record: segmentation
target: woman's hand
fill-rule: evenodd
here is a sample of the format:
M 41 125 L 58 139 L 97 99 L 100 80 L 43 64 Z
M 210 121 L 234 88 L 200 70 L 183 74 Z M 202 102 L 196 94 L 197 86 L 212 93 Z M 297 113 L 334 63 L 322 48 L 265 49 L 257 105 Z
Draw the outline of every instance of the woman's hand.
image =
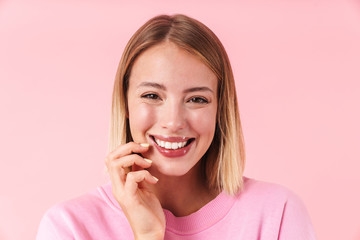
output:
M 149 150 L 149 144 L 140 144 L 131 142 L 126 144 L 121 145 L 108 155 L 105 161 L 112 183 L 112 192 L 126 216 L 132 228 L 136 240 L 145 239 L 163 239 L 165 232 L 165 218 L 163 210 L 159 201 L 155 195 L 147 189 L 146 184 L 156 184 L 158 180 L 154 177 L 145 169 L 151 167 L 151 161 L 135 153 L 143 153 Z M 129 170 L 130 166 L 133 170 Z

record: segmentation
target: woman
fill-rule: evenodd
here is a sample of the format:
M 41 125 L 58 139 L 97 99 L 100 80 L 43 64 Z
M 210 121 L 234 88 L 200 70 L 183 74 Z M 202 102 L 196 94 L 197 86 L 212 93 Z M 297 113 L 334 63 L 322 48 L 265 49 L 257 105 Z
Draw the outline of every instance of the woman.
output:
M 38 239 L 221 239 L 315 239 L 312 227 L 305 208 L 297 197 L 282 187 L 242 177 L 245 154 L 233 75 L 226 52 L 217 37 L 202 23 L 183 15 L 166 16 L 162 15 L 149 20 L 132 37 L 126 47 L 119 65 L 114 86 L 112 108 L 110 150 L 105 162 L 111 181 L 108 185 L 100 187 L 95 191 L 73 200 L 58 205 L 49 210 L 44 217 L 39 228 Z

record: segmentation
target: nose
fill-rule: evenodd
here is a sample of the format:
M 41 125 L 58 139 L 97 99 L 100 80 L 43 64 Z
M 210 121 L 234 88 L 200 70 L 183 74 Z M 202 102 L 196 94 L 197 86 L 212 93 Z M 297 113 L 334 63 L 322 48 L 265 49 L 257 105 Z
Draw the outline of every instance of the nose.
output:
M 186 115 L 185 110 L 181 103 L 175 102 L 177 101 L 172 101 L 168 100 L 162 107 L 162 110 L 160 116 L 161 127 L 166 129 L 170 132 L 174 133 L 178 132 L 186 127 Z

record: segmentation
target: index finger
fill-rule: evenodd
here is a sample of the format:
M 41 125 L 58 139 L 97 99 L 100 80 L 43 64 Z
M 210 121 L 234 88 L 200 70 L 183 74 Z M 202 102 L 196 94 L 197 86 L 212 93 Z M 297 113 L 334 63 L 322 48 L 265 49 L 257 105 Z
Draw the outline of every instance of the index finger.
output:
M 140 143 L 130 142 L 123 145 L 121 145 L 109 154 L 109 156 L 112 160 L 113 159 L 121 157 L 134 153 L 143 153 L 147 151 L 148 151 L 150 145 L 147 143 Z

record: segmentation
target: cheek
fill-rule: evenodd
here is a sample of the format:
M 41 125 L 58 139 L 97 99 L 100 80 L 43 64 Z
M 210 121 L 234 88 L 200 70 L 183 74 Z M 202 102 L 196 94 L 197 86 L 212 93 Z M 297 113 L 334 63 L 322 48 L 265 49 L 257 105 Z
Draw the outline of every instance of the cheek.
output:
M 194 130 L 200 135 L 203 135 L 210 138 L 211 142 L 215 131 L 216 117 L 216 111 L 200 111 L 193 114 L 192 115 L 190 119 L 191 125 Z
M 151 107 L 145 104 L 139 104 L 129 105 L 129 119 L 130 129 L 133 139 L 136 140 L 139 136 L 143 136 L 143 133 L 153 125 L 153 121 L 155 120 L 154 111 Z

